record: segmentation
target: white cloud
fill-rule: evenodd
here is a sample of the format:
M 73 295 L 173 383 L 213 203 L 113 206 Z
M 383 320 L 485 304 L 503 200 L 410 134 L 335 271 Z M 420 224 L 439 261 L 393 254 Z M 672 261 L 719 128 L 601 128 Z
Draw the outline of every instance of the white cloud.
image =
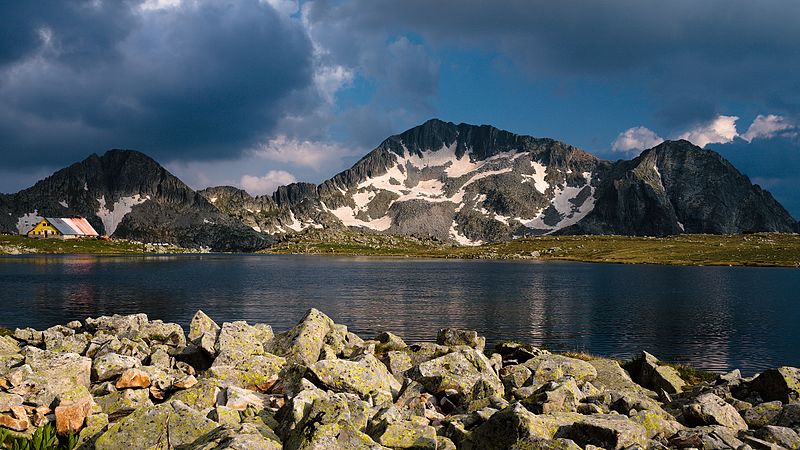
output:
M 704 147 L 708 144 L 713 143 L 730 143 L 738 134 L 736 127 L 736 122 L 739 118 L 736 116 L 728 116 L 720 115 L 708 123 L 699 125 L 681 134 L 678 138 L 687 140 L 700 147 Z
M 252 195 L 257 195 L 272 194 L 279 186 L 289 184 L 297 181 L 294 175 L 284 170 L 270 170 L 263 176 L 256 176 L 246 175 L 242 176 L 240 181 L 242 188 Z
M 332 164 L 338 167 L 338 161 L 342 158 L 351 154 L 350 150 L 336 143 L 319 142 L 315 141 L 289 138 L 283 134 L 270 140 L 253 150 L 253 154 L 261 158 L 273 161 L 311 168 L 317 171 L 328 168 Z
M 778 115 L 771 114 L 767 115 L 758 115 L 754 120 L 745 133 L 740 137 L 748 142 L 758 138 L 770 139 L 779 134 L 787 134 L 796 136 L 798 132 L 790 130 L 796 130 L 796 125 L 792 122 L 784 117 Z M 782 133 L 788 131 L 790 133 Z
M 264 2 L 272 6 L 275 10 L 284 15 L 289 16 L 293 15 L 299 11 L 299 5 L 297 0 L 264 0 Z
M 637 126 L 629 129 L 619 134 L 612 144 L 612 150 L 616 152 L 637 152 L 654 147 L 665 140 L 651 130 L 642 126 Z

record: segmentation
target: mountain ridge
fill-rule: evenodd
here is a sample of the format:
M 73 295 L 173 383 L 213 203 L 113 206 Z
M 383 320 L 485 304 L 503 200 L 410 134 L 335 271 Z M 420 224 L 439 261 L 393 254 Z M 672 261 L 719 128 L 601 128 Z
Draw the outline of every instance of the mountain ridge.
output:
M 84 215 L 96 228 L 111 235 L 150 242 L 168 242 L 191 247 L 207 246 L 215 250 L 252 251 L 268 245 L 275 236 L 309 229 L 355 227 L 381 233 L 421 235 L 469 245 L 539 234 L 597 234 L 668 235 L 686 233 L 732 234 L 759 231 L 797 232 L 799 224 L 773 197 L 717 153 L 697 147 L 686 141 L 666 141 L 630 160 L 606 161 L 578 148 L 553 139 L 519 135 L 487 125 L 455 124 L 434 119 L 388 138 L 347 169 L 318 184 L 299 182 L 280 187 L 271 195 L 253 196 L 234 186 L 217 186 L 195 191 L 148 156 L 138 151 L 113 149 L 102 155 L 93 154 L 14 194 L 0 194 L 0 228 L 6 232 L 20 231 L 21 223 L 45 215 Z

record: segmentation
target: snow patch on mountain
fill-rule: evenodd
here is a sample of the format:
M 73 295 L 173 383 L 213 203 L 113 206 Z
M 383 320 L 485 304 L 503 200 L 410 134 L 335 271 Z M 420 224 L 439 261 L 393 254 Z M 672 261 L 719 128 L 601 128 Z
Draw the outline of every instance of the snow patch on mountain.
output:
M 104 195 L 97 199 L 100 206 L 96 213 L 101 220 L 104 226 L 106 235 L 111 236 L 115 232 L 117 227 L 126 215 L 132 211 L 133 206 L 141 204 L 150 199 L 149 195 L 143 196 L 139 194 L 135 194 L 134 196 L 122 197 L 114 203 L 110 210 L 106 206 L 106 200 Z
M 19 234 L 25 234 L 39 222 L 44 218 L 38 214 L 38 208 L 33 212 L 24 214 L 18 218 L 16 227 Z

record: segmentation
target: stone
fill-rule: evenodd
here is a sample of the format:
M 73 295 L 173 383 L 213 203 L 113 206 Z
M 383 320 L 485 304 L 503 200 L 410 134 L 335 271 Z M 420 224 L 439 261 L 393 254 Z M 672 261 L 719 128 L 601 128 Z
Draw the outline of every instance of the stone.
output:
M 215 421 L 224 426 L 228 426 L 233 427 L 241 423 L 241 419 L 239 410 L 233 409 L 222 405 L 218 405 L 210 412 L 210 418 Z
M 25 410 L 22 406 L 12 406 L 10 409 L 10 414 L 0 414 L 0 427 L 4 427 L 14 431 L 22 432 L 27 430 L 30 426 L 30 422 L 27 414 Z
M 26 343 L 30 345 L 39 346 L 43 344 L 43 331 L 38 331 L 32 328 L 25 328 L 23 329 L 16 329 L 13 334 L 14 338 L 18 340 Z
M 324 341 L 325 346 L 329 347 L 332 352 L 336 357 L 343 358 L 351 358 L 359 349 L 363 348 L 365 344 L 363 339 L 353 333 L 348 331 L 346 325 L 334 324 L 332 328 L 325 337 Z
M 647 396 L 655 397 L 655 393 L 645 388 L 634 382 L 629 373 L 621 367 L 617 361 L 603 358 L 594 358 L 587 362 L 594 367 L 597 373 L 596 377 L 591 381 L 595 386 L 602 390 L 615 391 L 631 391 L 638 392 Z
M 683 429 L 669 439 L 670 447 L 681 448 L 710 449 L 739 449 L 744 443 L 738 438 L 736 430 L 726 427 L 717 425 Z
M 567 438 L 572 440 L 577 444 L 584 447 L 594 445 L 606 449 L 622 449 L 634 446 L 647 447 L 648 441 L 647 432 L 644 427 L 620 415 L 593 415 L 583 417 L 572 424 L 559 430 L 557 437 Z
M 103 413 L 98 413 L 87 416 L 84 427 L 80 432 L 78 436 L 77 447 L 75 448 L 82 450 L 94 449 L 96 440 L 109 424 L 108 416 Z
M 120 448 L 120 443 L 124 443 L 124 447 L 129 450 L 162 449 L 187 447 L 208 433 L 217 428 L 217 424 L 195 410 L 178 401 L 171 401 L 157 406 L 139 408 L 120 421 L 109 426 L 108 430 L 99 436 L 95 444 L 96 450 L 116 450 Z
M 76 333 L 74 329 L 59 325 L 43 330 L 43 338 L 44 348 L 49 351 L 58 352 L 74 353 L 83 354 L 89 345 L 89 338 L 87 334 L 80 333 Z
M 25 362 L 27 367 L 16 372 L 20 379 L 13 380 L 14 387 L 10 392 L 23 396 L 27 404 L 52 407 L 56 398 L 65 394 L 81 389 L 86 390 L 90 385 L 90 380 L 92 360 L 74 353 L 57 353 L 26 347 Z M 10 375 L 9 378 L 17 378 Z
M 235 359 L 242 355 L 235 356 L 229 353 L 220 353 L 208 371 L 206 375 L 219 380 L 224 385 L 231 385 L 254 390 L 258 390 L 269 384 L 274 384 L 276 376 L 280 375 L 287 363 L 285 358 L 267 353 L 256 355 L 251 355 L 242 359 Z
M 205 435 L 199 440 L 194 442 L 192 446 L 192 450 L 222 450 L 226 449 L 235 450 L 280 450 L 283 448 L 276 436 L 263 433 L 255 426 L 248 424 L 228 427 L 220 427 Z
M 536 415 L 527 410 L 519 403 L 514 403 L 504 409 L 494 414 L 485 422 L 470 432 L 459 448 L 466 450 L 506 450 L 519 441 L 529 439 L 549 439 L 553 438 L 559 427 L 555 420 L 549 417 Z
M 763 399 L 767 401 L 778 400 L 786 403 L 794 401 L 800 401 L 800 369 L 792 367 L 782 367 L 775 369 L 770 369 L 763 372 L 749 383 L 749 388 L 759 393 Z
M 389 332 L 384 332 L 377 335 L 374 339 L 378 343 L 374 345 L 376 353 L 384 353 L 392 351 L 399 351 L 405 349 L 408 345 L 398 336 Z
M 371 354 L 363 354 L 351 360 L 321 360 L 311 365 L 308 369 L 322 385 L 336 392 L 343 392 L 352 393 L 364 398 L 374 397 L 376 402 L 381 403 L 386 401 L 391 402 L 395 396 L 399 393 L 401 386 L 384 365 Z
M 109 421 L 114 422 L 130 414 L 137 409 L 144 406 L 147 407 L 152 406 L 149 390 L 141 389 L 127 389 L 114 392 L 95 398 L 96 403 L 99 405 L 103 413 L 107 414 Z
M 199 381 L 192 375 L 187 375 L 172 383 L 172 387 L 176 389 L 188 389 L 196 385 Z
M 790 427 L 796 429 L 800 429 L 800 402 L 792 402 L 794 403 L 785 404 L 782 409 L 780 414 L 777 419 L 776 424 L 781 426 Z
M 653 411 L 644 410 L 638 411 L 630 417 L 632 421 L 642 426 L 645 430 L 649 439 L 668 439 L 674 435 L 679 431 L 685 428 L 684 426 L 665 413 L 661 414 Z
M 532 345 L 513 341 L 500 341 L 495 346 L 495 352 L 501 355 L 502 361 L 507 362 L 513 361 L 514 364 L 521 364 L 537 356 L 545 355 L 550 353 L 549 351 L 536 347 Z
M 499 376 L 505 386 L 505 390 L 510 392 L 517 388 L 524 387 L 531 377 L 533 372 L 524 365 L 515 364 L 504 367 L 499 372 Z
M 334 329 L 334 323 L 329 317 L 317 310 L 312 308 L 299 323 L 289 330 L 275 337 L 269 346 L 269 351 L 285 358 L 293 363 L 300 364 L 308 367 L 319 360 L 321 350 L 325 344 L 325 339 L 329 332 Z
M 510 450 L 581 450 L 580 446 L 570 439 L 557 438 L 555 439 L 528 439 L 520 441 L 510 448 Z M 585 448 L 594 447 L 590 445 Z
M 56 430 L 58 434 L 65 435 L 78 433 L 83 427 L 86 419 L 94 406 L 94 402 L 90 396 L 76 401 L 69 401 L 61 402 L 55 409 L 55 414 Z
M 194 341 L 206 334 L 211 334 L 216 338 L 221 329 L 218 324 L 214 321 L 201 310 L 198 310 L 194 315 L 190 322 L 188 338 L 190 341 Z
M 138 388 L 144 389 L 149 387 L 151 383 L 150 375 L 145 371 L 138 369 L 126 369 L 117 380 L 115 386 L 117 389 Z
M 592 381 L 597 375 L 597 371 L 591 364 L 585 361 L 560 355 L 548 354 L 544 354 L 533 358 L 525 362 L 524 366 L 531 370 L 533 382 L 539 384 L 551 381 L 556 381 L 568 375 L 578 381 Z
M 110 380 L 117 377 L 127 370 L 140 367 L 141 363 L 138 359 L 132 356 L 126 356 L 114 353 L 108 353 L 94 359 L 92 366 L 92 371 L 94 379 L 101 381 Z
M 411 359 L 407 352 L 401 351 L 390 351 L 384 355 L 382 359 L 389 370 L 398 380 L 402 380 L 405 376 L 406 372 L 414 366 Z
M 681 393 L 686 383 L 679 375 L 676 369 L 670 366 L 662 365 L 656 357 L 646 352 L 642 352 L 639 358 L 631 362 L 631 373 L 634 379 L 641 385 L 646 388 L 656 391 L 663 390 L 669 394 Z
M 763 440 L 783 447 L 792 450 L 800 449 L 800 435 L 790 428 L 786 427 L 767 425 L 754 432 L 754 435 L 758 438 Z
M 557 412 L 574 412 L 585 396 L 573 378 L 570 377 L 561 379 L 557 382 L 547 382 L 529 397 L 523 400 L 522 403 L 527 409 L 537 414 L 551 414 Z
M 467 401 L 474 400 L 473 389 L 480 381 L 486 382 L 484 394 L 503 396 L 504 390 L 503 383 L 492 368 L 487 358 L 479 351 L 469 348 L 461 348 L 463 349 L 422 363 L 414 369 L 411 378 L 423 385 L 432 393 L 440 395 L 451 389 L 455 391 Z
M 457 450 L 455 443 L 447 437 L 436 435 L 436 450 Z
M 21 406 L 24 400 L 22 396 L 15 394 L 0 392 L 0 412 L 6 412 L 10 411 L 12 407 L 17 406 Z
M 743 417 L 748 426 L 752 428 L 758 428 L 775 423 L 782 410 L 783 406 L 781 401 L 776 400 L 776 401 L 767 402 L 756 405 L 744 411 Z
M 427 419 L 420 417 L 414 416 L 409 420 L 405 420 L 393 422 L 386 425 L 385 429 L 377 439 L 379 444 L 396 449 L 437 450 L 436 429 L 429 425 Z
M 437 344 L 450 347 L 464 345 L 474 348 L 480 352 L 484 352 L 486 339 L 485 337 L 479 336 L 477 332 L 473 330 L 450 328 L 439 329 L 437 336 Z
M 721 425 L 736 430 L 747 430 L 747 424 L 735 408 L 713 393 L 706 393 L 697 397 L 689 404 L 684 407 L 683 412 L 684 417 L 688 424 L 693 425 Z
M 20 353 L 21 349 L 17 340 L 10 336 L 0 336 L 0 355 L 10 355 Z
M 224 390 L 220 388 L 219 381 L 213 379 L 203 378 L 198 381 L 198 384 L 189 389 L 177 391 L 171 395 L 170 400 L 176 400 L 181 402 L 198 411 L 209 410 L 219 404 L 225 404 Z
M 264 409 L 265 403 L 265 399 L 262 395 L 252 391 L 231 386 L 226 389 L 226 398 L 225 407 L 238 411 L 243 411 L 250 406 L 254 407 L 258 410 Z

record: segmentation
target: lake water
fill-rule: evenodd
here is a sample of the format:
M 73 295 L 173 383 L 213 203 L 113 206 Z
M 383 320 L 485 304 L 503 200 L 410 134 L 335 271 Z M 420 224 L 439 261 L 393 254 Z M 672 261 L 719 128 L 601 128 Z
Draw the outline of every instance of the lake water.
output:
M 255 255 L 204 255 L 147 257 L 38 256 L 0 257 L 0 326 L 43 328 L 90 316 L 144 312 L 151 317 L 187 325 L 195 310 L 202 309 L 218 322 L 237 320 L 270 323 L 277 332 L 289 328 L 311 307 L 318 308 L 366 339 L 383 330 L 394 331 L 408 342 L 434 340 L 439 327 L 463 327 L 477 330 L 491 341 L 514 338 L 559 351 L 580 351 L 625 358 L 645 349 L 663 359 L 712 370 L 743 369 L 747 374 L 778 365 L 800 365 L 800 273 L 799 269 L 644 266 L 552 262 L 548 263 Z

